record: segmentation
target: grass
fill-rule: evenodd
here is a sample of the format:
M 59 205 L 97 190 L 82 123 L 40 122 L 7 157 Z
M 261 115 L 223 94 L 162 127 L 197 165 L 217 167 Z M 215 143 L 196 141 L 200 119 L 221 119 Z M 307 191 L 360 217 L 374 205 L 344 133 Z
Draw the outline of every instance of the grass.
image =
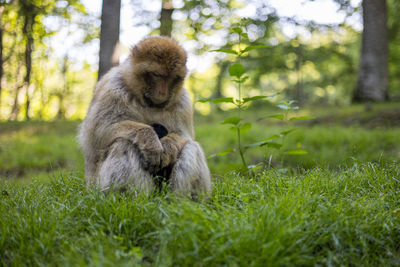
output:
M 244 266 L 377 265 L 398 266 L 400 261 L 400 127 L 379 126 L 372 129 L 359 124 L 345 128 L 339 123 L 319 121 L 315 126 L 300 125 L 288 140 L 288 147 L 301 146 L 309 151 L 308 156 L 285 158 L 286 173 L 274 168 L 259 173 L 251 179 L 227 170 L 237 159 L 232 156 L 209 159 L 209 165 L 213 172 L 213 193 L 209 199 L 196 202 L 166 192 L 148 197 L 134 192 L 105 194 L 93 189 L 87 190 L 83 181 L 83 160 L 75 141 L 77 122 L 32 122 L 0 124 L 0 254 L 0 264 L 6 266 L 35 265 L 83 265 L 128 266 L 137 265 L 176 266 L 213 266 L 217 265 Z M 232 146 L 234 138 L 225 127 L 218 124 L 217 114 L 209 120 L 199 117 L 196 131 L 197 137 L 208 155 Z M 246 142 L 252 142 L 281 130 L 283 126 L 264 120 L 252 129 L 253 134 L 246 137 Z M 280 163 L 280 154 L 275 151 L 256 149 L 247 153 L 252 162 L 263 161 L 263 153 L 273 156 L 273 165 Z M 352 107 L 341 112 L 354 115 Z M 255 118 L 262 112 L 258 110 L 253 113 Z

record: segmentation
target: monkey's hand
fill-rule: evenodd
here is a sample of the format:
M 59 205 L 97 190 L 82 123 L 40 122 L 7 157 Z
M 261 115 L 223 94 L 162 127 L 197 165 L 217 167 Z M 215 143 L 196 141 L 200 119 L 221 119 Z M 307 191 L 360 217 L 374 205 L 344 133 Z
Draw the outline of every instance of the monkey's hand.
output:
M 145 127 L 138 130 L 136 136 L 135 140 L 138 148 L 141 155 L 141 163 L 144 169 L 148 170 L 150 173 L 154 173 L 158 171 L 162 168 L 162 164 L 163 147 L 155 131 L 150 127 Z
M 176 163 L 177 160 L 182 149 L 187 142 L 188 141 L 186 138 L 182 137 L 175 133 L 169 133 L 168 135 L 160 139 L 163 148 L 163 152 L 161 158 L 162 168 L 166 167 L 172 164 Z

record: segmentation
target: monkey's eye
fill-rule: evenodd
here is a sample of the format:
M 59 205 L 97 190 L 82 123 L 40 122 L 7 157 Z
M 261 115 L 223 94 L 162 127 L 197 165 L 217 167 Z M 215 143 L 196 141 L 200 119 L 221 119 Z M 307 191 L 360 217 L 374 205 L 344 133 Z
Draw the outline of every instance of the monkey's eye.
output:
M 174 85 L 182 81 L 184 79 L 180 76 L 177 76 L 173 79 L 173 83 Z
M 153 72 L 150 74 L 154 77 L 159 78 L 161 78 L 164 77 L 160 74 L 155 72 Z

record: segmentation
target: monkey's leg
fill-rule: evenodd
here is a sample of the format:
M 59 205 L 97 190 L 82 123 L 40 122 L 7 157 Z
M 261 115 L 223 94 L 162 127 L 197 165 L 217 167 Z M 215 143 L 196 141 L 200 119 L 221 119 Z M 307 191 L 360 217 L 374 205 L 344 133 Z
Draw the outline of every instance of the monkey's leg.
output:
M 211 193 L 211 185 L 210 174 L 203 151 L 199 144 L 193 141 L 188 141 L 184 146 L 179 156 L 179 157 L 172 170 L 170 178 L 170 184 L 173 191 L 184 194 L 191 193 Z
M 139 154 L 129 141 L 121 139 L 119 139 L 112 144 L 100 169 L 98 175 L 98 185 L 104 190 L 108 190 L 111 188 L 118 190 L 126 187 L 129 188 L 135 188 L 148 194 L 152 192 L 154 186 L 152 178 L 149 172 L 143 169 L 140 163 Z

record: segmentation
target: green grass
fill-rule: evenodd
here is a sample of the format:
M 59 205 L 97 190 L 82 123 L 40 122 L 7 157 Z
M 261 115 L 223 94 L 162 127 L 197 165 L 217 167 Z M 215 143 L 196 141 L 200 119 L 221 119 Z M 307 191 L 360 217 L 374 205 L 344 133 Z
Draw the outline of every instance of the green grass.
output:
M 292 265 L 395 265 L 400 262 L 400 169 L 398 165 L 392 164 L 385 166 L 370 164 L 362 164 L 336 172 L 321 169 L 308 171 L 301 175 L 287 175 L 271 170 L 250 180 L 232 173 L 214 180 L 214 193 L 208 201 L 198 202 L 175 197 L 171 194 L 148 197 L 129 194 L 106 194 L 96 191 L 87 191 L 81 179 L 68 175 L 55 177 L 48 183 L 35 182 L 21 186 L 6 182 L 1 183 L 2 193 L 0 205 L 1 218 L 0 225 L 0 246 L 1 260 L 4 265 L 83 265 L 130 265 L 134 264 L 167 266 L 194 265 L 199 266 L 224 264 L 245 266 Z
M 209 165 L 213 173 L 213 193 L 208 200 L 194 201 L 177 197 L 167 192 L 148 197 L 133 192 L 105 194 L 93 189 L 86 189 L 83 179 L 83 157 L 77 146 L 75 136 L 78 122 L 46 122 L 0 123 L 0 264 L 6 266 L 37 265 L 88 265 L 123 266 L 142 265 L 171 266 L 248 266 L 372 265 L 399 266 L 400 259 L 400 127 L 383 124 L 373 127 L 359 123 L 349 126 L 341 122 L 348 118 L 375 117 L 388 110 L 377 104 L 369 114 L 357 115 L 363 106 L 348 107 L 337 112 L 331 109 L 335 121 L 321 119 L 312 125 L 300 124 L 288 139 L 287 148 L 300 146 L 310 153 L 305 156 L 284 157 L 284 165 L 289 171 L 273 168 L 259 173 L 250 179 L 229 170 L 240 160 L 234 155 L 209 159 Z M 208 156 L 234 145 L 234 136 L 227 128 L 219 123 L 225 115 L 216 113 L 210 118 L 197 117 L 196 136 Z M 245 138 L 245 143 L 251 143 L 283 130 L 285 126 L 264 120 L 256 124 Z M 281 152 L 256 148 L 247 152 L 250 163 L 257 163 L 272 155 L 272 167 L 280 167 Z M 275 111 L 258 109 L 244 111 L 255 121 L 261 114 Z M 304 110 L 306 115 L 312 110 Z

